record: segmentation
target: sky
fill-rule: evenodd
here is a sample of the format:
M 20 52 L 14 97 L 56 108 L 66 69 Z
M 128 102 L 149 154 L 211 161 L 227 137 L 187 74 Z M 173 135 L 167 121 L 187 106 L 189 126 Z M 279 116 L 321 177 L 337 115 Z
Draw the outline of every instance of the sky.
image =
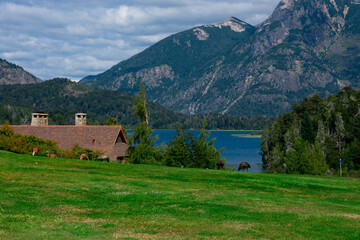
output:
M 233 16 L 254 25 L 259 24 L 271 15 L 280 0 L 140 0 L 0 0 L 0 58 L 16 64 L 43 80 L 47 80 L 57 77 L 65 77 L 77 81 L 87 76 L 102 73 L 118 63 L 142 51 L 167 36 L 202 25 L 217 24 Z

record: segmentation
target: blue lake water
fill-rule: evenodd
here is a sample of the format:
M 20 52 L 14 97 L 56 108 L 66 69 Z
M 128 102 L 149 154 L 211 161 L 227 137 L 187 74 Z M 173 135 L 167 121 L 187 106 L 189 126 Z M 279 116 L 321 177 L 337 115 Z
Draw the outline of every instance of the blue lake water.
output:
M 217 149 L 224 148 L 222 156 L 226 158 L 226 167 L 236 167 L 236 171 L 240 162 L 247 161 L 251 166 L 248 172 L 263 172 L 261 156 L 259 153 L 260 152 L 261 138 L 252 138 L 240 137 L 237 135 L 244 134 L 250 134 L 252 131 L 210 131 L 210 139 L 216 138 L 214 145 Z M 155 130 L 153 135 L 158 135 L 159 139 L 157 142 L 158 145 L 169 142 L 173 140 L 173 136 L 177 136 L 176 130 Z M 199 136 L 197 135 L 201 132 L 197 130 L 189 130 L 195 136 Z M 130 135 L 134 131 L 129 131 L 128 131 Z

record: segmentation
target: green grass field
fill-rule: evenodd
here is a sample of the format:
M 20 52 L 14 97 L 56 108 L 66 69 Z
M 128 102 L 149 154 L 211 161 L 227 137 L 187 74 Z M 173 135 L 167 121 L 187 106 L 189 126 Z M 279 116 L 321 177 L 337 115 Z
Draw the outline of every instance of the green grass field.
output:
M 154 166 L 134 165 L 36 157 L 0 151 L 0 239 L 360 239 L 360 179 L 348 178 L 322 177 L 291 175 L 259 174 L 225 171 L 173 168 Z

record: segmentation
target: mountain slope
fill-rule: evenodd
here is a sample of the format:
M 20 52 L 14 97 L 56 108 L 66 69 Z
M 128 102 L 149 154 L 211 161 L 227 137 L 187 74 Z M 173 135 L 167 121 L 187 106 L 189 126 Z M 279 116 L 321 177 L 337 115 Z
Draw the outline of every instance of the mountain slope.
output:
M 211 70 L 216 72 L 223 61 L 222 53 L 229 51 L 239 42 L 247 43 L 256 28 L 235 18 L 231 18 L 221 24 L 198 27 L 171 36 L 161 41 L 137 55 L 116 65 L 109 70 L 97 76 L 90 76 L 85 78 L 80 82 L 93 86 L 133 93 L 137 90 L 141 80 L 147 85 L 147 94 L 151 100 L 162 104 L 175 110 L 182 110 L 173 106 L 192 99 L 192 95 L 210 83 L 208 80 L 213 78 L 214 74 L 212 73 L 208 76 L 208 70 L 209 62 L 214 65 Z
M 360 0 L 282 0 L 269 18 L 261 24 L 255 27 L 234 18 L 228 20 L 221 24 L 197 27 L 169 37 L 163 40 L 131 58 L 116 65 L 109 70 L 101 74 L 84 78 L 81 82 L 93 86 L 133 93 L 141 81 L 145 82 L 149 99 L 177 111 L 190 114 L 211 112 L 244 115 L 276 115 L 290 110 L 291 105 L 300 102 L 302 98 L 317 92 L 322 96 L 333 94 L 346 85 L 360 87 L 360 40 L 359 28 L 360 22 Z
M 38 83 L 42 82 L 40 79 L 29 73 L 22 68 L 5 60 L 1 59 L 0 60 L 0 85 L 7 84 L 25 84 Z

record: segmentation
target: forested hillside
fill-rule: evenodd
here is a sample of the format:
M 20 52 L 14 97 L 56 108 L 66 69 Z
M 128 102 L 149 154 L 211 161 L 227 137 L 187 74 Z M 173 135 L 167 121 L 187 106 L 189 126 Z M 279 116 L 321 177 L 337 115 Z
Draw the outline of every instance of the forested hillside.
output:
M 13 106 L 0 103 L 0 124 L 2 124 L 6 121 L 8 121 L 12 123 L 13 124 L 18 125 L 22 124 L 29 123 L 31 119 L 31 114 L 33 111 L 32 109 L 28 108 L 15 107 Z
M 339 174 L 339 158 L 343 158 L 342 163 L 343 171 L 345 175 L 352 174 L 360 170 L 360 92 L 346 86 L 342 91 L 323 100 L 318 94 L 304 99 L 303 103 L 294 106 L 292 112 L 284 115 L 277 119 L 270 127 L 265 129 L 262 142 L 263 160 L 268 172 L 311 174 Z
M 0 101 L 2 110 L 0 116 L 0 124 L 7 120 L 12 124 L 30 124 L 31 116 L 31 112 L 38 111 L 44 111 L 49 113 L 49 124 L 56 124 L 65 125 L 74 124 L 74 114 L 80 112 L 88 113 L 88 124 L 92 125 L 97 124 L 104 124 L 111 117 L 116 118 L 120 124 L 127 128 L 132 128 L 137 122 L 133 109 L 135 102 L 134 96 L 124 93 L 113 91 L 93 88 L 65 79 L 55 79 L 37 84 L 18 85 L 0 85 Z M 191 115 L 186 115 L 174 112 L 154 103 L 150 102 L 148 106 L 150 113 L 150 123 L 152 128 L 163 129 L 174 129 L 180 126 L 199 129 L 204 118 L 208 119 L 208 129 L 261 129 L 267 125 L 274 118 L 270 117 L 254 116 L 250 117 L 226 116 L 218 114 Z

